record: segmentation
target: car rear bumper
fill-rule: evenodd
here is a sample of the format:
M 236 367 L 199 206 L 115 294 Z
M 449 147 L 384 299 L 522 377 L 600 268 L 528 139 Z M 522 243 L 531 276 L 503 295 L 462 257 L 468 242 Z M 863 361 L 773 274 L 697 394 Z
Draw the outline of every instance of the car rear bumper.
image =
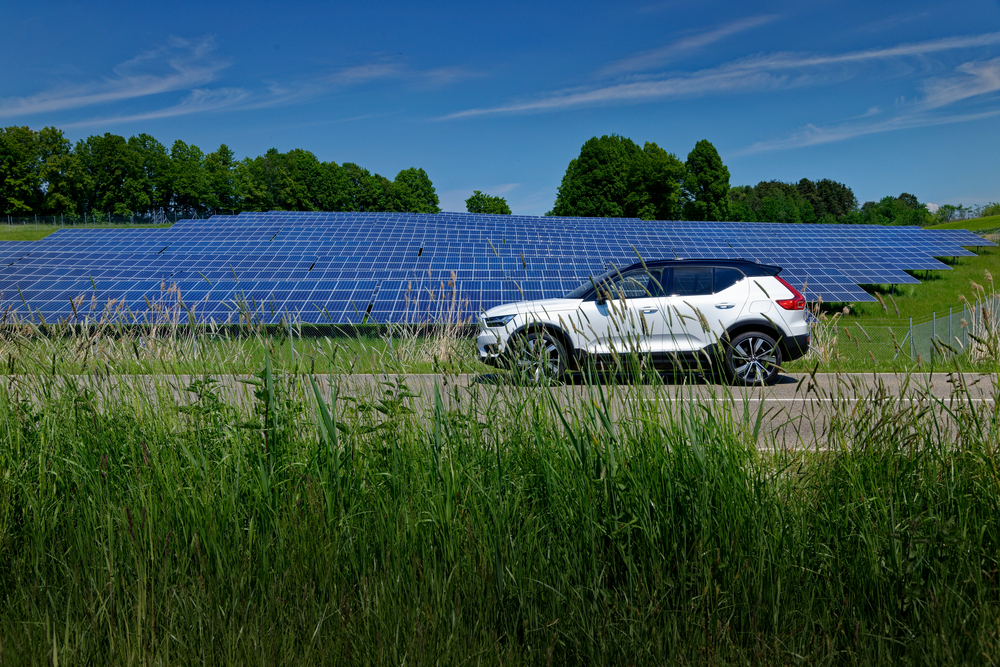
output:
M 808 352 L 810 343 L 810 335 L 808 332 L 801 335 L 789 337 L 782 339 L 785 355 L 785 361 L 790 361 L 801 358 Z

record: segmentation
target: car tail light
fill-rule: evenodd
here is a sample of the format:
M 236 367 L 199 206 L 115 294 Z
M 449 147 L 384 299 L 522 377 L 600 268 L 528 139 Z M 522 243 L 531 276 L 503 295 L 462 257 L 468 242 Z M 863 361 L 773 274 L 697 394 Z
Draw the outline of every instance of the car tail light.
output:
M 778 281 L 792 292 L 793 297 L 788 299 L 777 299 L 776 303 L 785 310 L 805 310 L 805 298 L 799 291 L 786 281 L 779 276 L 775 276 Z

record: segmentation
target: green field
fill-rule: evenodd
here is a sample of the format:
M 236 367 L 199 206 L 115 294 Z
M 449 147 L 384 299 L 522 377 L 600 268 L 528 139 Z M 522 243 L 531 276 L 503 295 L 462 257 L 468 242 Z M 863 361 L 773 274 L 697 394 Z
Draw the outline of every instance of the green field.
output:
M 991 216 L 969 220 L 963 220 L 944 223 L 927 227 L 927 229 L 965 229 L 975 231 L 1000 229 L 1000 215 Z
M 0 241 L 33 241 L 40 240 L 61 229 L 125 229 L 148 228 L 163 228 L 172 226 L 168 224 L 160 225 L 150 225 L 138 224 L 134 225 L 114 224 L 101 224 L 87 223 L 75 225 L 31 224 L 7 225 L 0 224 Z

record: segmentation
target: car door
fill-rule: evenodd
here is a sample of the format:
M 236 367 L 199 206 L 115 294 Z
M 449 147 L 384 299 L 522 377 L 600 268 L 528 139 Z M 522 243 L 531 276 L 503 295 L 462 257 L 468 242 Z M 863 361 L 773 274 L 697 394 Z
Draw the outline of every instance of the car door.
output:
M 748 282 L 742 272 L 732 267 L 715 267 L 708 265 L 687 265 L 673 267 L 666 307 L 674 322 L 670 338 L 671 350 L 690 352 L 702 349 L 717 342 L 729 327 L 735 323 L 743 309 L 748 297 Z
M 597 286 L 597 291 L 581 304 L 578 314 L 570 325 L 577 345 L 593 354 L 649 353 L 659 351 L 658 336 L 663 329 L 657 322 L 662 307 L 661 269 L 637 269 L 616 275 Z

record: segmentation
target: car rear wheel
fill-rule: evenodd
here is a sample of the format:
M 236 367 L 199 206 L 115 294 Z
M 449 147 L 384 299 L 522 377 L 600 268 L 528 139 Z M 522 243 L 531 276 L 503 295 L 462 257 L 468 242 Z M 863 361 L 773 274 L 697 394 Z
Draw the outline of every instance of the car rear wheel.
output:
M 567 352 L 559 340 L 547 333 L 540 331 L 524 333 L 514 340 L 513 361 L 512 367 L 519 377 L 532 384 L 538 384 L 559 379 L 567 369 Z
M 752 331 L 740 334 L 730 341 L 727 347 L 724 361 L 726 374 L 733 383 L 747 385 L 772 384 L 777 377 L 781 363 L 781 351 L 773 337 L 762 332 Z

